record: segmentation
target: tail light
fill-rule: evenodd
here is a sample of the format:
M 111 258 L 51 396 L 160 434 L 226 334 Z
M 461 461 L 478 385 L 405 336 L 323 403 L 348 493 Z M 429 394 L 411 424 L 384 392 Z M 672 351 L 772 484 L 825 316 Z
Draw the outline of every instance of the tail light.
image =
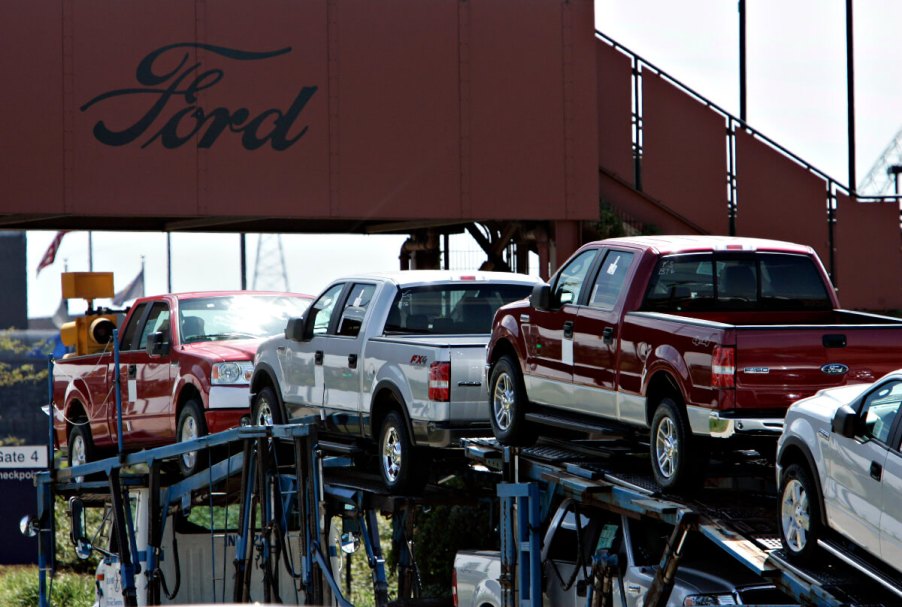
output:
M 451 366 L 450 362 L 433 362 L 430 366 L 429 370 L 428 385 L 428 398 L 433 401 L 450 402 L 450 382 Z
M 712 387 L 721 388 L 735 388 L 735 348 L 715 345 L 712 356 L 712 376 L 711 383 Z
M 459 602 L 457 588 L 457 574 L 456 569 L 452 569 L 452 598 L 454 607 L 459 607 Z

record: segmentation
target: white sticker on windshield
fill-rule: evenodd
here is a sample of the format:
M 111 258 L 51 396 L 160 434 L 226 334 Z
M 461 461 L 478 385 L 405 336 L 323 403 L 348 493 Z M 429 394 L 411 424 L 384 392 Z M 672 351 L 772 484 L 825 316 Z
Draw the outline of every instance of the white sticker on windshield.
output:
M 617 271 L 617 267 L 619 262 L 620 256 L 617 256 L 614 261 L 610 263 L 606 271 L 607 275 L 615 275 Z

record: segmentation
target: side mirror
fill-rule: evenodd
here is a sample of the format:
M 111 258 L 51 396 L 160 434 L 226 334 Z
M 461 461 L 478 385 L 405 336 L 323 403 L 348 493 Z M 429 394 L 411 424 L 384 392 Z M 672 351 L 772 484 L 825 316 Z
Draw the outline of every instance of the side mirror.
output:
M 29 514 L 22 517 L 20 521 L 20 531 L 23 536 L 31 538 L 36 536 L 39 530 L 39 520 L 33 515 Z
M 359 533 L 351 532 L 341 533 L 340 546 L 341 551 L 346 554 L 353 554 L 359 549 L 360 541 L 360 537 Z
M 146 352 L 148 356 L 163 356 L 168 354 L 170 346 L 167 333 L 161 332 L 156 332 L 148 335 L 146 346 Z
M 534 286 L 529 300 L 531 307 L 542 311 L 550 309 L 551 305 L 551 290 L 550 285 L 543 283 Z
M 859 418 L 856 412 L 848 405 L 844 405 L 837 410 L 832 421 L 832 428 L 833 432 L 847 438 L 852 438 L 859 434 Z
M 69 499 L 69 514 L 71 526 L 70 539 L 75 546 L 76 556 L 82 560 L 89 558 L 93 550 L 91 543 L 87 536 L 86 530 L 87 524 L 85 508 L 81 499 L 73 497 Z
M 290 318 L 287 323 L 285 330 L 285 338 L 290 340 L 299 341 L 303 341 L 305 317 L 303 316 L 299 318 Z

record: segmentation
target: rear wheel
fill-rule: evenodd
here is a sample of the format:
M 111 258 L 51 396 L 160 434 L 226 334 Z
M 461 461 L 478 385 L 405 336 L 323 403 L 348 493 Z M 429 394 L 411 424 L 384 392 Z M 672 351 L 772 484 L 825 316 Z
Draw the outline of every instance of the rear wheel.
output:
M 704 472 L 699 465 L 703 460 L 694 458 L 691 430 L 679 404 L 672 397 L 663 397 L 658 404 L 652 420 L 650 438 L 650 452 L 652 468 L 655 480 L 661 488 L 670 491 L 679 491 L 701 485 Z
M 382 423 L 377 447 L 380 473 L 386 487 L 394 493 L 417 490 L 422 486 L 423 478 L 420 472 L 426 468 L 425 461 L 425 454 L 417 453 L 414 458 L 414 449 L 404 417 L 399 411 L 393 410 L 388 413 Z
M 189 400 L 184 406 L 179 416 L 177 428 L 177 442 L 181 443 L 194 440 L 207 434 L 207 428 L 201 406 L 196 400 Z M 179 471 L 184 476 L 189 476 L 205 468 L 206 451 L 191 451 L 181 455 L 178 460 Z
M 534 444 L 537 438 L 537 432 L 534 426 L 525 420 L 527 398 L 519 363 L 509 356 L 503 356 L 497 361 L 492 369 L 489 387 L 490 416 L 493 433 L 502 444 L 513 446 L 528 446 Z
M 801 563 L 810 562 L 816 549 L 818 539 L 821 535 L 820 500 L 818 491 L 807 468 L 799 464 L 791 464 L 784 471 L 781 477 L 781 521 L 780 530 L 782 543 L 788 555 L 794 560 Z
M 70 468 L 74 466 L 85 464 L 96 460 L 96 452 L 94 447 L 88 420 L 83 417 L 74 421 L 69 433 L 68 442 L 68 464 Z M 84 476 L 73 477 L 73 482 L 80 483 L 86 480 Z

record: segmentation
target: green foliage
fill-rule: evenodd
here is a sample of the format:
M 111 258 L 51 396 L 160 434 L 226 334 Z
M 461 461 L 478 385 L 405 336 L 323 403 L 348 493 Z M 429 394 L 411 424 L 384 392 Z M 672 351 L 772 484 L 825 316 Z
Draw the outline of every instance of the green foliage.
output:
M 37 567 L 2 567 L 0 571 L 0 606 L 37 607 L 39 603 L 39 572 Z M 51 604 L 57 607 L 89 607 L 94 603 L 95 591 L 93 576 L 68 573 L 57 573 L 53 580 L 48 580 Z
M 13 364 L 6 362 L 0 362 L 0 388 L 25 383 L 43 381 L 47 379 L 48 372 L 46 368 L 36 369 L 34 364 L 30 363 Z M 24 357 L 35 350 L 48 355 L 53 352 L 53 345 L 48 339 L 36 345 L 29 345 L 13 336 L 13 330 L 0 331 L 0 351 L 6 352 L 7 356 Z

